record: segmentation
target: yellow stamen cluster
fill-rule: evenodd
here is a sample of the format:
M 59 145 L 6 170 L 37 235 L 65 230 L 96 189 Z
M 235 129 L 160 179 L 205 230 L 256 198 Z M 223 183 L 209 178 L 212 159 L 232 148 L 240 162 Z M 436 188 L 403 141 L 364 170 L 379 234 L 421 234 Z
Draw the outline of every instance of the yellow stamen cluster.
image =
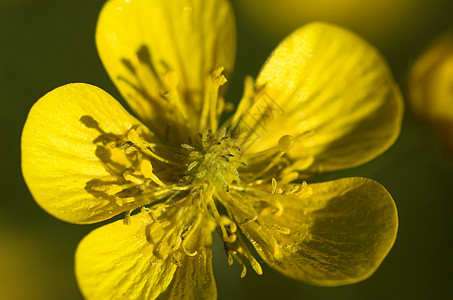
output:
M 168 206 L 164 204 L 158 204 L 153 211 L 143 208 L 143 210 L 147 211 L 153 220 L 150 226 L 150 238 L 155 245 L 154 254 L 155 255 L 162 259 L 167 259 L 170 255 L 174 264 L 179 265 L 181 255 L 194 256 L 198 253 L 197 249 L 191 249 L 188 245 L 190 242 L 190 238 L 194 233 L 201 223 L 202 218 L 190 211 L 190 207 L 181 207 L 180 209 L 171 211 L 175 215 L 167 215 L 166 211 Z M 179 220 L 181 222 L 175 222 L 175 220 Z
M 169 257 L 178 265 L 183 256 L 196 256 L 198 250 L 192 246 L 191 237 L 202 223 L 217 233 L 223 242 L 230 266 L 235 259 L 242 267 L 241 277 L 246 275 L 246 262 L 248 261 L 257 274 L 262 274 L 261 266 L 250 251 L 238 226 L 261 224 L 269 233 L 269 238 L 265 242 L 275 257 L 279 257 L 280 249 L 272 234 L 290 234 L 289 228 L 276 224 L 268 224 L 261 219 L 269 215 L 280 216 L 284 209 L 278 200 L 267 198 L 271 194 L 277 195 L 296 192 L 296 190 L 283 190 L 277 186 L 277 181 L 284 183 L 294 177 L 294 172 L 284 173 L 288 164 L 285 153 L 291 149 L 299 137 L 282 136 L 277 146 L 265 152 L 249 156 L 249 167 L 243 159 L 239 141 L 230 130 L 236 126 L 230 123 L 218 130 L 216 121 L 219 107 L 218 89 L 225 81 L 220 68 L 213 72 L 206 81 L 210 88 L 204 99 L 200 133 L 190 138 L 180 146 L 163 143 L 143 126 L 133 126 L 125 133 L 121 135 L 106 132 L 100 128 L 98 123 L 88 116 L 81 120 L 87 127 L 96 129 L 100 136 L 94 141 L 98 146 L 97 155 L 104 163 L 107 170 L 118 178 L 117 182 L 102 183 L 94 182 L 87 184 L 87 191 L 94 193 L 127 209 L 125 219 L 127 225 L 132 211 L 139 208 L 148 212 L 153 220 L 150 238 L 155 246 L 153 253 L 163 260 Z M 232 206 L 240 206 L 240 202 L 251 204 L 250 208 L 239 217 L 230 210 Z M 169 75 L 167 82 L 177 83 L 178 79 Z M 168 99 L 177 100 L 171 94 L 166 94 Z M 272 183 L 270 188 L 262 183 Z

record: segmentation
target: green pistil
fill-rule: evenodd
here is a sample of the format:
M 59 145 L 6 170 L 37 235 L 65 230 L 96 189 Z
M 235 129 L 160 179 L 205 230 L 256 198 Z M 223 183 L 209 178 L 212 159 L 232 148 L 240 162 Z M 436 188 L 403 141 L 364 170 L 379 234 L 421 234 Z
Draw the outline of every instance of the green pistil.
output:
M 215 190 L 224 190 L 229 191 L 229 186 L 233 183 L 240 183 L 239 175 L 237 168 L 246 164 L 241 159 L 241 155 L 237 140 L 232 139 L 226 135 L 225 130 L 216 135 L 207 130 L 203 134 L 199 134 L 191 145 L 183 144 L 182 147 L 188 151 L 186 162 L 187 169 L 185 178 L 191 184 L 195 186 L 206 186 Z

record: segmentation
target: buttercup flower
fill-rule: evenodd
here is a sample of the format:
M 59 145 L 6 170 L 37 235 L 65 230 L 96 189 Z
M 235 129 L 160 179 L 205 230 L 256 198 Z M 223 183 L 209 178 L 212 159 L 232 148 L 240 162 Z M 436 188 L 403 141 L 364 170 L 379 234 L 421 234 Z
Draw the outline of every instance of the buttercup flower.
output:
M 249 264 L 256 273 L 262 274 L 260 263 L 250 252 L 253 246 L 263 261 L 287 276 L 313 285 L 332 286 L 354 283 L 366 279 L 376 270 L 394 243 L 397 229 L 397 215 L 395 205 L 389 193 L 377 182 L 364 178 L 348 178 L 322 183 L 307 184 L 305 180 L 322 171 L 332 171 L 359 165 L 379 155 L 393 143 L 399 132 L 402 114 L 401 96 L 386 64 L 377 51 L 352 33 L 332 25 L 317 23 L 304 26 L 285 39 L 269 57 L 255 81 L 251 78 L 245 79 L 245 91 L 236 111 L 225 123 L 220 124 L 219 117 L 228 107 L 224 102 L 225 83 L 232 71 L 235 52 L 235 30 L 232 10 L 227 0 L 109 0 L 99 16 L 96 41 L 101 58 L 109 74 L 141 122 L 126 111 L 116 100 L 99 88 L 83 83 L 69 84 L 47 93 L 31 109 L 22 134 L 22 165 L 24 177 L 36 201 L 52 215 L 68 222 L 83 224 L 99 222 L 123 213 L 125 218 L 96 229 L 82 240 L 77 250 L 75 264 L 77 281 L 86 299 L 152 299 L 156 298 L 215 299 L 217 293 L 212 271 L 211 236 L 215 231 L 223 242 L 228 262 L 237 262 L 243 266 L 243 277 Z
M 437 131 L 440 135 L 446 148 L 453 154 L 453 35 L 449 34 L 442 37 L 433 42 L 419 58 L 415 62 L 410 72 L 407 82 L 407 97 L 409 106 L 414 114 L 422 119 Z

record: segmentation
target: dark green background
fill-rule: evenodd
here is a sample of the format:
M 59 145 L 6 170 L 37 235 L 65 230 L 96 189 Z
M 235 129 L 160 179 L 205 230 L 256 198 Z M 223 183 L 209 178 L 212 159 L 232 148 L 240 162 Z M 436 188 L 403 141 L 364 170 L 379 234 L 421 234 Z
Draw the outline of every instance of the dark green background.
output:
M 87 82 L 101 87 L 119 99 L 119 95 L 103 68 L 97 54 L 94 42 L 95 24 L 104 0 L 0 0 L 0 43 L 1 155 L 0 259 L 0 300 L 29 299 L 81 299 L 73 273 L 73 254 L 79 240 L 97 225 L 83 226 L 68 224 L 57 220 L 41 210 L 33 200 L 22 179 L 20 168 L 20 134 L 28 112 L 33 103 L 52 88 L 71 82 Z M 246 278 L 241 279 L 239 266 L 228 267 L 220 245 L 215 244 L 214 265 L 220 299 L 446 299 L 452 296 L 453 269 L 453 160 L 443 150 L 435 134 L 406 112 L 401 135 L 395 145 L 377 159 L 360 167 L 340 172 L 325 175 L 315 180 L 324 180 L 349 176 L 363 176 L 373 178 L 385 186 L 393 196 L 399 209 L 400 227 L 396 244 L 380 268 L 370 279 L 355 285 L 333 288 L 312 287 L 284 277 L 263 265 L 265 274 L 258 276 L 250 269 Z M 453 6 L 450 0 L 432 0 L 421 18 L 409 26 L 410 32 L 384 40 L 362 33 L 359 25 L 345 24 L 378 47 L 387 59 L 398 81 L 402 83 L 411 64 L 432 39 L 453 27 L 451 16 Z M 241 12 L 237 10 L 238 52 L 235 72 L 230 86 L 229 101 L 237 101 L 241 94 L 243 78 L 248 74 L 255 76 L 268 54 L 284 36 L 278 37 L 255 31 Z

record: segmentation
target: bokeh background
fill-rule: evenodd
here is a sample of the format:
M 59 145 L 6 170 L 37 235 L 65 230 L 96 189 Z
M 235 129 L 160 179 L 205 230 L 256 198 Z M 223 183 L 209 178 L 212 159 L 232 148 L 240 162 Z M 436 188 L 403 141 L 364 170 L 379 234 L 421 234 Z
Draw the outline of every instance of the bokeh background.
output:
M 68 224 L 57 220 L 41 210 L 33 200 L 24 183 L 20 168 L 20 134 L 29 109 L 42 95 L 56 87 L 71 82 L 86 82 L 102 87 L 118 99 L 122 99 L 103 69 L 93 42 L 97 16 L 105 0 L 0 0 L 0 94 L 1 150 L 0 263 L 0 300 L 31 299 L 81 299 L 73 273 L 73 255 L 79 240 L 98 225 L 83 226 Z M 396 244 L 377 272 L 369 279 L 359 284 L 333 288 L 313 287 L 287 278 L 264 266 L 264 275 L 258 276 L 250 269 L 246 278 L 241 279 L 239 266 L 228 267 L 220 244 L 215 244 L 214 265 L 220 299 L 452 299 L 453 269 L 453 159 L 443 149 L 436 134 L 417 119 L 407 109 L 401 134 L 394 146 L 375 160 L 357 168 L 323 175 L 315 180 L 324 180 L 350 176 L 363 176 L 375 179 L 385 186 L 394 197 L 399 210 L 400 226 Z M 233 4 L 237 15 L 238 47 L 236 68 L 231 81 L 228 100 L 235 102 L 241 97 L 244 76 L 248 74 L 256 76 L 263 62 L 272 50 L 288 33 L 307 22 L 319 20 L 342 25 L 355 31 L 377 47 L 387 59 L 398 82 L 403 85 L 411 64 L 433 39 L 453 28 L 452 14 L 453 4 L 452 0 L 389 0 L 371 1 L 347 0 L 235 0 Z

